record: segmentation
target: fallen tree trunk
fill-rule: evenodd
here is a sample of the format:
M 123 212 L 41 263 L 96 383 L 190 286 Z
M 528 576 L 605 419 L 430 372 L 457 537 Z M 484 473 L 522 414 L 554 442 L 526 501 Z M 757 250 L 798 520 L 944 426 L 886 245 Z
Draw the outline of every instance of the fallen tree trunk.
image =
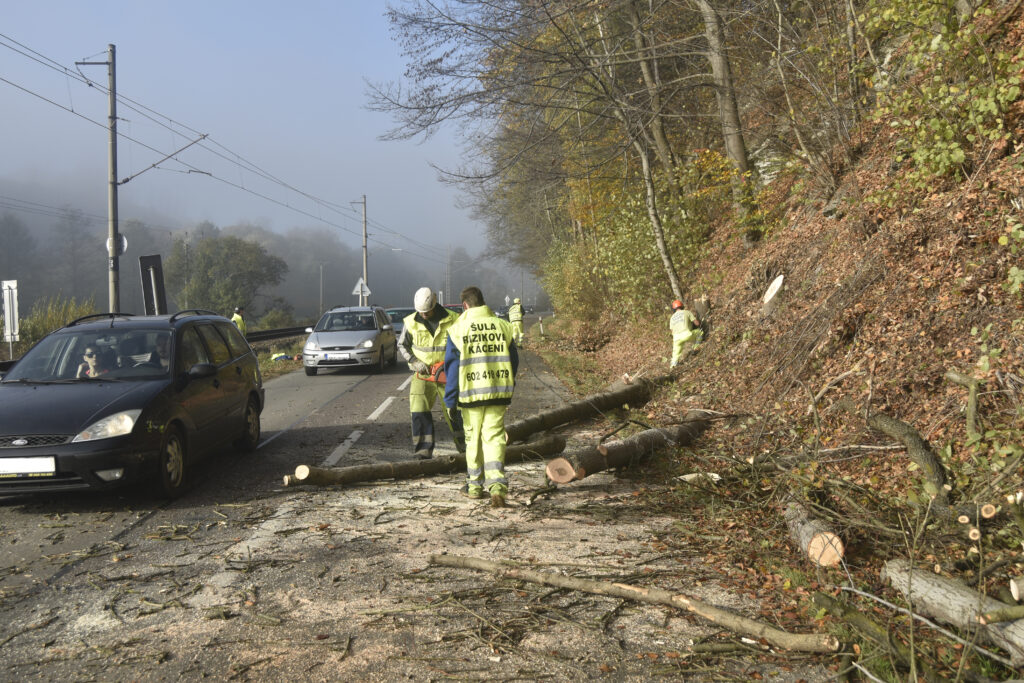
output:
M 945 470 L 941 462 L 933 452 L 928 444 L 913 427 L 906 423 L 881 413 L 875 413 L 868 417 L 867 424 L 872 428 L 900 441 L 906 446 L 908 455 L 921 469 L 925 476 L 927 481 L 934 489 L 932 493 L 937 504 L 943 506 L 948 505 Z
M 452 455 L 423 460 L 413 460 L 388 463 L 377 463 L 337 468 L 319 468 L 307 465 L 298 465 L 294 475 L 285 475 L 284 486 L 303 485 L 332 486 L 385 479 L 405 479 L 423 476 L 465 471 L 466 467 L 465 457 Z M 563 451 L 566 443 L 564 437 L 553 435 L 540 440 L 519 446 L 511 446 L 506 449 L 506 464 L 542 459 Z
M 518 566 L 469 557 L 444 555 L 431 555 L 429 560 L 431 564 L 490 572 L 504 578 L 643 602 L 668 605 L 685 610 L 736 633 L 752 638 L 764 640 L 775 647 L 795 651 L 825 653 L 836 652 L 840 646 L 838 639 L 828 634 L 793 634 L 682 594 L 674 594 L 666 590 L 579 578 L 553 573 L 525 569 Z
M 509 443 L 522 441 L 534 433 L 545 431 L 564 424 L 600 415 L 609 410 L 626 405 L 642 405 L 649 401 L 653 391 L 653 382 L 636 378 L 632 383 L 616 382 L 609 386 L 607 391 L 589 396 L 579 401 L 554 409 L 536 414 L 507 426 L 506 431 Z
M 913 568 L 909 560 L 897 559 L 886 562 L 882 572 L 882 578 L 903 594 L 916 612 L 966 630 L 978 630 L 990 642 L 1009 652 L 1011 664 L 1018 667 L 1024 664 L 1024 620 L 1003 622 L 984 625 L 979 622 L 984 614 L 1007 608 L 1006 604 L 986 596 L 958 582 L 923 569 Z
M 581 450 L 549 461 L 546 468 L 547 477 L 555 483 L 564 484 L 609 469 L 625 467 L 648 458 L 656 449 L 669 445 L 684 446 L 691 445 L 709 427 L 710 421 L 703 411 L 689 411 L 683 424 L 668 428 L 646 430 L 623 440 Z
M 811 561 L 820 566 L 829 567 L 838 565 L 844 557 L 844 545 L 840 537 L 825 524 L 822 520 L 812 517 L 805 507 L 799 503 L 793 502 L 788 505 L 784 513 L 784 517 L 791 536 L 801 550 Z

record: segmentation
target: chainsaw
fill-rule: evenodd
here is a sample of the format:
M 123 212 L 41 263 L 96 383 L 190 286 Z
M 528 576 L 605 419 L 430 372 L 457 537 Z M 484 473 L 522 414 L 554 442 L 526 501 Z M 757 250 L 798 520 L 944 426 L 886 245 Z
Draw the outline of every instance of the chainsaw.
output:
M 419 375 L 422 380 L 438 383 L 443 385 L 446 384 L 446 375 L 443 361 L 439 361 L 429 367 L 427 375 Z

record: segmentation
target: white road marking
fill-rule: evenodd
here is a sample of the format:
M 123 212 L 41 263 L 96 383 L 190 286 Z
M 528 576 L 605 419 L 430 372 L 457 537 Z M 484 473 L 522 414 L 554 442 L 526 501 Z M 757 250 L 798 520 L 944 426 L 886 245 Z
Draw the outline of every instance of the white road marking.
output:
M 367 421 L 371 422 L 376 420 L 387 408 L 396 398 L 392 396 L 385 399 L 379 407 L 368 416 Z
M 325 460 L 322 464 L 322 467 L 333 467 L 340 459 L 365 432 L 357 429 L 352 432 L 345 441 L 338 446 Z
M 414 375 L 410 374 L 406 380 L 398 387 L 396 391 L 403 391 L 409 386 Z

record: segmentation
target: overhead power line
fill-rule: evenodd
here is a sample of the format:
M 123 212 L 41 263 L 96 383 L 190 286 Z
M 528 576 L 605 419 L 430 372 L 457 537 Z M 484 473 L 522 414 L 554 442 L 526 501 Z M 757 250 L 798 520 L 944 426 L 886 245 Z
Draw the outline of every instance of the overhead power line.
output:
M 360 219 L 356 211 L 348 206 L 327 200 L 302 190 L 283 180 L 207 135 L 190 126 L 174 119 L 122 94 L 117 94 L 115 99 L 126 108 L 177 135 L 185 135 L 184 131 L 193 136 L 203 136 L 204 141 L 195 144 L 224 161 L 308 200 L 320 207 L 354 220 Z M 158 165 L 169 158 L 187 168 L 187 173 L 200 173 L 229 186 L 360 238 L 362 233 L 326 219 L 321 216 L 226 179 L 181 160 L 176 156 L 177 152 L 167 153 L 118 130 L 118 137 L 134 143 L 163 157 L 154 167 L 164 169 Z M 0 32 L 0 45 L 82 84 L 95 89 L 102 94 L 109 95 L 109 90 L 103 85 Z M 29 88 L 0 76 L 1 81 L 102 128 L 108 127 L 105 123 L 99 122 Z M 369 219 L 368 224 L 383 232 L 392 234 L 421 249 L 439 253 L 442 249 L 434 245 L 417 240 L 378 221 Z M 367 238 L 391 249 L 398 248 L 376 237 Z M 443 263 L 442 259 L 429 257 L 420 253 L 422 259 Z

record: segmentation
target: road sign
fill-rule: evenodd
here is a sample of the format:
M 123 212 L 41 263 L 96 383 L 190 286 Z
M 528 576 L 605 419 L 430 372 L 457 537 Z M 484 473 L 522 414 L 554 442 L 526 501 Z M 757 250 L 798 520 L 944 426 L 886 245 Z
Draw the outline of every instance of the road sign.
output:
M 19 340 L 19 321 L 17 291 L 17 280 L 8 280 L 0 282 L 0 288 L 2 288 L 4 329 L 4 341 L 13 342 Z
M 352 292 L 352 295 L 364 296 L 368 296 L 372 293 L 365 283 L 361 276 L 357 281 L 357 282 Z

